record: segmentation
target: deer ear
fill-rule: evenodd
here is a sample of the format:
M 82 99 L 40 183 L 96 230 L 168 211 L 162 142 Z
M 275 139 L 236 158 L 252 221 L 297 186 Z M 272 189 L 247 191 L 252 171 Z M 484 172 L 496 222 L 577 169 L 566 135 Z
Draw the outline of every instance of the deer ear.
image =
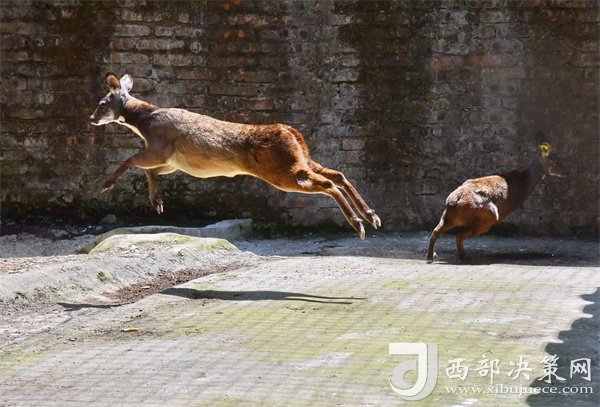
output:
M 125 74 L 120 80 L 121 87 L 125 93 L 130 93 L 128 92 L 132 89 L 133 83 L 133 79 L 129 74 Z
M 544 142 L 539 145 L 539 148 L 542 154 L 546 156 L 549 154 L 551 147 L 551 146 L 548 142 Z
M 108 73 L 106 76 L 106 81 L 111 93 L 118 96 L 120 93 L 121 89 L 121 85 L 117 77 L 112 73 Z

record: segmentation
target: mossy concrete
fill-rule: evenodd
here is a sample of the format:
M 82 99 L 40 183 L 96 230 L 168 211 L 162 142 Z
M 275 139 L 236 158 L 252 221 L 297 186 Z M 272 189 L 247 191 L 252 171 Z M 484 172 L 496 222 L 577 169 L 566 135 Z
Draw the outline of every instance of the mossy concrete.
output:
M 558 375 L 567 378 L 567 384 L 598 387 L 597 351 L 599 263 L 594 242 L 561 242 L 489 238 L 484 243 L 507 243 L 504 247 L 523 247 L 535 251 L 550 250 L 556 255 L 543 261 L 504 254 L 499 263 L 490 261 L 496 254 L 484 251 L 480 265 L 438 263 L 426 265 L 419 250 L 416 259 L 404 254 L 421 246 L 421 239 L 398 238 L 367 242 L 340 239 L 321 244 L 326 256 L 265 256 L 262 261 L 224 273 L 212 274 L 169 289 L 131 304 L 101 309 L 89 304 L 70 312 L 70 320 L 7 347 L 6 374 L 0 380 L 9 402 L 23 400 L 22 394 L 29 395 L 27 401 L 74 400 L 90 406 L 102 403 L 217 406 L 244 405 L 328 406 L 332 405 L 497 406 L 597 406 L 597 394 L 556 395 L 542 399 L 514 394 L 461 393 L 459 388 L 475 387 L 485 392 L 491 376 L 480 376 L 477 369 L 484 358 L 499 360 L 499 371 L 493 383 L 525 389 L 545 388 L 541 360 L 554 353 L 560 357 Z M 388 355 L 388 345 L 394 342 L 421 342 L 438 344 L 438 382 L 432 394 L 418 402 L 404 402 L 388 385 L 395 366 L 407 358 Z M 569 379 L 568 362 L 576 358 L 590 358 L 594 367 L 590 383 Z M 238 247 L 269 247 L 271 255 L 314 247 L 314 242 L 295 240 L 279 251 L 275 242 L 251 242 Z M 446 376 L 450 360 L 462 358 L 471 371 L 464 381 Z M 524 356 L 532 370 L 530 377 L 509 378 L 508 371 Z M 40 387 L 40 380 L 64 382 L 65 387 Z M 44 352 L 40 359 L 19 356 L 24 351 Z M 589 253 L 569 265 L 559 259 L 574 259 L 578 253 Z M 126 327 L 138 328 L 137 332 L 121 332 Z M 225 250 L 223 257 L 238 252 Z
M 541 333 L 548 321 L 560 321 L 563 311 L 530 301 L 536 287 L 493 274 L 489 283 L 469 272 L 460 272 L 452 278 L 442 278 L 438 270 L 424 270 L 399 284 L 398 275 L 411 274 L 411 267 L 403 267 L 393 272 L 362 278 L 358 281 L 323 284 L 309 291 L 310 297 L 289 295 L 281 302 L 278 295 L 256 293 L 264 301 L 256 303 L 249 293 L 214 294 L 220 283 L 207 292 L 205 283 L 195 297 L 210 299 L 220 295 L 222 300 L 231 299 L 226 305 L 217 303 L 215 314 L 189 313 L 164 321 L 164 337 L 197 336 L 199 340 L 227 333 L 229 346 L 249 358 L 254 365 L 274 365 L 283 371 L 291 370 L 308 383 L 318 379 L 331 386 L 332 381 L 340 386 L 338 393 L 345 393 L 344 384 L 352 383 L 355 390 L 360 389 L 361 398 L 349 393 L 351 404 L 363 404 L 368 396 L 392 402 L 388 381 L 395 364 L 401 359 L 388 356 L 387 347 L 390 342 L 437 342 L 440 352 L 440 369 L 437 391 L 418 405 L 459 405 L 474 396 L 446 394 L 445 386 L 485 386 L 490 384 L 489 377 L 481 377 L 473 370 L 484 357 L 500 360 L 502 371 L 493 383 L 527 387 L 530 383 L 526 380 L 515 381 L 506 377 L 511 362 L 516 363 L 524 355 L 539 373 L 540 363 L 545 355 L 543 346 L 550 337 Z M 468 382 L 452 380 L 445 376 L 443 369 L 449 366 L 448 360 L 463 357 L 472 368 Z M 476 397 L 480 405 L 522 405 L 515 395 L 483 394 Z M 288 261 L 278 266 L 282 269 L 302 270 L 302 261 Z M 350 266 L 343 260 L 337 259 L 338 267 Z M 336 397 L 324 398 L 334 404 Z M 551 284 L 536 289 L 547 290 Z M 188 288 L 194 290 L 194 285 L 189 283 Z

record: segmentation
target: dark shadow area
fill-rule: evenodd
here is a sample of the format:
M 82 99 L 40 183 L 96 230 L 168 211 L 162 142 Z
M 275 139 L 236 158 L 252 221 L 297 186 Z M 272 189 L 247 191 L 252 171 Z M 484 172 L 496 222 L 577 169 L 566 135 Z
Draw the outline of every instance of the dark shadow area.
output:
M 546 346 L 545 350 L 549 356 L 555 355 L 558 357 L 556 375 L 566 380 L 561 381 L 552 376 L 552 383 L 547 383 L 548 376 L 539 375 L 530 383 L 530 388 L 540 388 L 543 393 L 530 395 L 526 400 L 529 406 L 549 407 L 557 406 L 586 406 L 595 407 L 600 405 L 600 344 L 599 340 L 600 330 L 600 288 L 593 293 L 580 296 L 585 300 L 593 303 L 584 307 L 583 311 L 591 316 L 575 320 L 568 331 L 561 331 L 557 337 L 562 343 L 550 343 Z M 571 374 L 571 361 L 582 359 L 590 359 L 591 381 L 586 380 L 581 376 L 587 376 L 583 372 Z M 587 394 L 583 392 L 582 388 L 587 388 Z M 555 390 L 555 395 L 549 392 Z M 580 392 L 573 393 L 574 389 Z M 589 392 L 590 387 L 593 393 Z
M 546 266 L 581 267 L 588 266 L 592 267 L 600 265 L 600 259 L 593 259 L 580 256 L 573 254 L 557 254 L 533 251 L 529 252 L 512 252 L 508 251 L 491 253 L 481 249 L 470 252 L 471 259 L 465 262 L 460 261 L 457 254 L 452 258 L 451 254 L 446 259 L 435 262 L 438 263 L 456 265 L 484 265 L 505 264 L 535 266 Z
M 56 304 L 65 308 L 65 311 L 69 312 L 74 311 L 78 311 L 85 308 L 108 309 L 118 307 L 127 303 L 113 304 L 87 304 L 89 303 L 73 304 L 60 302 Z
M 600 247 L 597 240 L 593 238 L 554 237 L 535 237 L 531 236 L 513 237 L 502 237 L 487 235 L 468 240 L 465 245 L 465 250 L 472 261 L 464 263 L 459 260 L 453 234 L 440 236 L 435 248 L 439 258 L 433 264 L 477 265 L 508 264 L 530 266 L 578 267 L 600 267 Z M 244 251 L 249 251 L 259 255 L 291 257 L 305 257 L 356 256 L 374 258 L 396 259 L 422 261 L 424 267 L 428 266 L 425 261 L 429 233 L 419 232 L 393 235 L 370 235 L 363 241 L 349 237 L 341 238 L 337 236 L 312 236 L 308 238 L 286 239 L 281 238 L 271 239 L 263 239 L 235 242 L 236 246 Z
M 229 291 L 199 290 L 188 288 L 173 287 L 159 292 L 161 294 L 176 296 L 191 299 L 215 299 L 229 301 L 261 301 L 265 300 L 288 301 L 298 301 L 327 304 L 348 305 L 354 303 L 349 300 L 364 300 L 367 298 L 357 297 L 337 297 L 321 296 L 308 294 L 287 292 L 271 291 Z M 140 299 L 142 296 L 133 297 L 129 300 L 111 304 L 103 304 L 81 303 L 77 304 L 60 302 L 57 304 L 63 307 L 67 312 L 78 311 L 85 308 L 106 309 L 114 308 L 132 303 Z M 146 295 L 154 294 L 156 292 L 151 292 Z
M 533 252 L 514 252 L 492 253 L 486 253 L 482 251 L 481 253 L 474 252 L 470 254 L 471 258 L 466 261 L 462 261 L 458 258 L 458 254 L 453 258 L 449 258 L 444 261 L 439 261 L 442 263 L 456 265 L 481 265 L 504 264 L 529 265 L 543 265 L 539 262 L 547 263 L 548 261 L 557 260 L 566 261 L 568 256 L 562 256 L 559 258 L 549 253 Z
M 598 266 L 598 261 L 583 258 L 573 254 L 563 254 L 555 255 L 551 253 L 546 253 L 533 251 L 531 252 L 505 252 L 486 254 L 482 255 L 477 264 L 485 264 L 483 265 L 495 264 L 537 265 L 570 266 L 576 264 L 580 266 Z
M 549 260 L 555 257 L 552 253 L 548 253 L 532 251 L 530 252 L 505 252 L 489 254 L 484 256 L 484 258 L 497 262 L 501 263 L 505 261 L 516 261 Z M 570 257 L 568 256 L 561 256 L 562 259 Z
M 505 264 L 530 266 L 579 267 L 600 267 L 600 246 L 597 238 L 578 238 L 559 236 L 537 236 L 501 237 L 493 235 L 485 235 L 465 242 L 466 254 L 472 257 L 470 262 L 460 262 L 456 248 L 454 235 L 449 234 L 443 244 L 436 245 L 436 251 L 442 255 L 438 262 L 456 265 L 482 265 Z M 300 238 L 267 239 L 265 247 L 247 247 L 241 242 L 234 242 L 236 246 L 242 250 L 247 250 L 259 255 L 272 255 L 288 257 L 321 257 L 339 256 L 343 257 L 356 256 L 372 258 L 394 259 L 422 261 L 423 265 L 427 265 L 425 261 L 429 235 L 423 235 L 417 232 L 402 234 L 386 234 L 377 232 L 361 241 L 353 234 L 314 234 Z M 284 241 L 283 245 L 270 243 Z M 311 244 L 307 244 L 310 238 Z
M 204 290 L 198 290 L 190 288 L 182 288 L 174 287 L 161 292 L 161 294 L 177 296 L 190 299 L 216 299 L 230 301 L 260 301 L 265 300 L 288 301 L 299 301 L 330 304 L 352 304 L 352 300 L 365 300 L 365 298 L 353 297 L 338 297 L 320 296 L 300 293 L 273 291 L 226 291 Z

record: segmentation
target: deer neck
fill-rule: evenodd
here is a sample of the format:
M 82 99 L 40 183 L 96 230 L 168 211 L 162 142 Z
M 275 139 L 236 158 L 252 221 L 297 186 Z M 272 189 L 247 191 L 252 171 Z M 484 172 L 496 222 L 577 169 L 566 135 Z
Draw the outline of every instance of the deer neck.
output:
M 524 172 L 524 176 L 526 189 L 525 198 L 529 196 L 537 185 L 544 177 L 546 173 L 545 169 L 540 161 L 540 157 L 536 158 Z
M 147 120 L 149 114 L 153 112 L 157 107 L 149 103 L 140 100 L 126 94 L 123 100 L 123 107 L 121 116 L 117 120 L 118 123 L 132 130 L 132 131 L 143 139 L 146 140 L 143 134 L 144 124 Z

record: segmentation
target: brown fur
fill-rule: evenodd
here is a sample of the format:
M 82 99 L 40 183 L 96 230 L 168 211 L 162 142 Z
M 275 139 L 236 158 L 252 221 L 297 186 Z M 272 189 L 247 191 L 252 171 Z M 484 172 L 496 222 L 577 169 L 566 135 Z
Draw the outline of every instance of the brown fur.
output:
M 556 164 L 556 158 L 549 155 L 550 145 L 544 142 L 540 147 L 540 154 L 527 169 L 510 171 L 502 174 L 467 180 L 447 197 L 445 209 L 438 224 L 431 235 L 427 255 L 427 262 L 432 262 L 435 256 L 434 249 L 435 243 L 439 235 L 457 226 L 460 230 L 456 237 L 457 248 L 460 259 L 465 262 L 468 258 L 464 250 L 464 240 L 486 233 L 491 227 L 503 221 L 508 215 L 521 206 L 539 182 L 547 175 L 561 176 L 553 172 Z
M 171 108 L 160 108 L 128 95 L 133 80 L 127 75 L 119 80 L 112 74 L 107 74 L 107 83 L 111 92 L 103 99 L 91 118 L 93 124 L 99 125 L 111 122 L 116 122 L 130 128 L 145 140 L 146 150 L 134 155 L 124 162 L 103 185 L 103 192 L 112 188 L 120 176 L 130 167 L 146 168 L 150 201 L 159 214 L 163 212 L 163 203 L 158 194 L 155 177 L 179 170 L 200 178 L 223 176 L 249 175 L 262 179 L 278 189 L 291 192 L 328 194 L 337 202 L 347 220 L 357 231 L 362 240 L 365 235 L 364 226 L 341 192 L 347 194 L 360 214 L 376 228 L 382 224 L 379 218 L 368 206 L 354 187 L 341 172 L 325 168 L 311 159 L 302 134 L 297 130 L 284 124 L 250 125 L 227 122 L 181 109 Z

